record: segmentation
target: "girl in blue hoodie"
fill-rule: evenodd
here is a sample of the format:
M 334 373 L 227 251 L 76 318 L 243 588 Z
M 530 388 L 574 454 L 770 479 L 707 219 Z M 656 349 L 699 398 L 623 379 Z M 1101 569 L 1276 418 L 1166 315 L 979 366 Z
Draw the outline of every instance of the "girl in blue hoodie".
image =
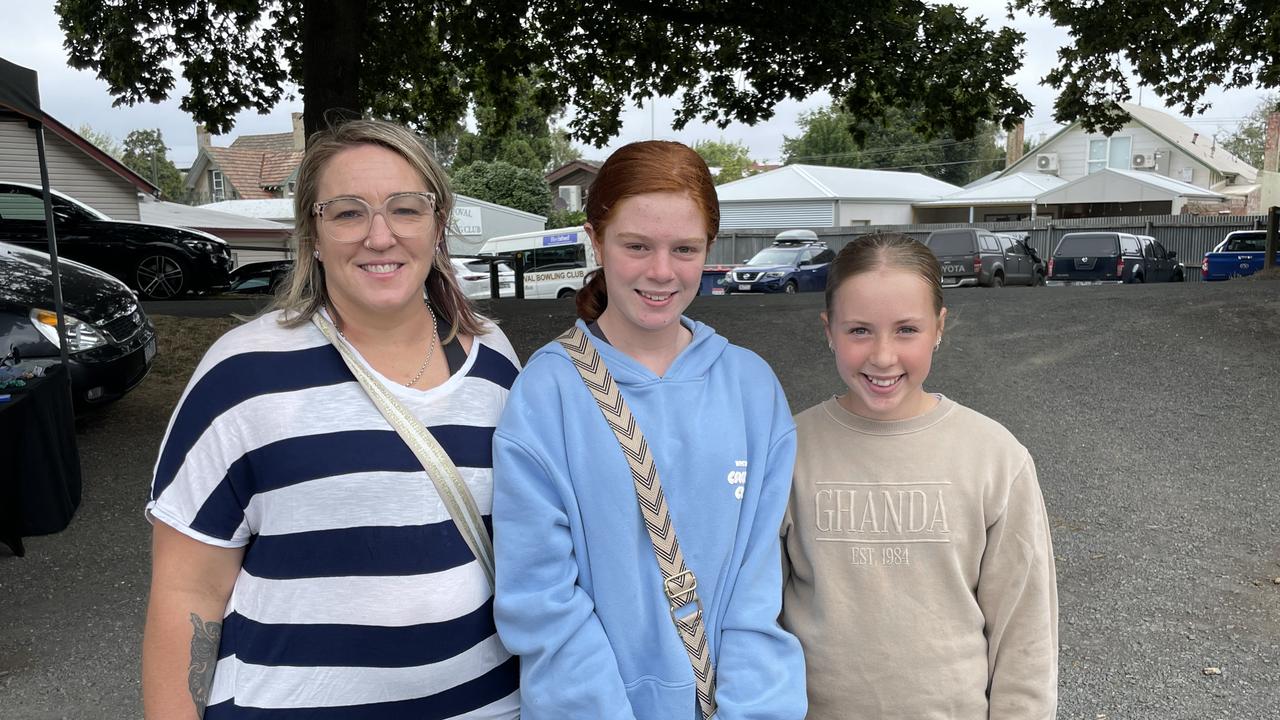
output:
M 601 168 L 588 196 L 586 229 L 602 266 L 577 296 L 578 327 L 586 333 L 618 385 L 652 454 L 686 565 L 696 578 L 706 636 L 717 679 L 714 696 L 717 720 L 804 718 L 806 709 L 803 656 L 797 640 L 779 626 L 781 580 L 778 530 L 788 497 L 795 449 L 794 426 L 780 385 L 764 361 L 682 314 L 697 293 L 708 251 L 718 231 L 719 211 L 713 180 L 700 156 L 679 143 L 651 141 L 631 144 L 614 153 Z M 497 567 L 496 619 L 503 644 L 521 657 L 522 716 L 527 720 L 577 718 L 596 720 L 697 720 L 703 713 L 695 694 L 695 676 L 663 590 L 663 577 L 643 520 L 626 455 L 564 348 L 554 341 L 535 353 L 514 385 L 494 438 L 494 530 Z

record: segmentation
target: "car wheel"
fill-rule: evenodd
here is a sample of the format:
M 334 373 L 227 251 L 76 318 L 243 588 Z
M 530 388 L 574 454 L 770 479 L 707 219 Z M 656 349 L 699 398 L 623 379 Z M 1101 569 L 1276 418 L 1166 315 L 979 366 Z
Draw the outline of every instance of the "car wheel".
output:
M 797 284 L 793 281 L 787 281 L 784 287 L 784 292 L 787 294 L 796 294 L 798 290 Z
M 1046 277 L 1044 273 L 1040 272 L 1036 272 L 1034 275 L 1033 286 L 1046 286 Z
M 189 273 L 184 262 L 172 254 L 161 251 L 152 251 L 144 255 L 135 267 L 134 277 L 136 285 L 142 298 L 150 300 L 163 300 L 175 298 L 189 290 Z
M 1002 288 L 1004 285 L 1004 278 L 1003 274 L 998 272 L 993 275 L 991 287 L 996 288 Z
M 557 295 L 557 299 L 565 299 L 572 298 L 576 295 L 576 291 L 568 288 L 560 290 Z
M 1183 271 L 1179 270 L 1171 277 L 1171 282 L 1175 282 L 1180 283 L 1185 281 L 1185 277 Z
M 1144 283 L 1144 277 L 1140 274 L 1135 274 L 1132 279 L 1132 283 Z

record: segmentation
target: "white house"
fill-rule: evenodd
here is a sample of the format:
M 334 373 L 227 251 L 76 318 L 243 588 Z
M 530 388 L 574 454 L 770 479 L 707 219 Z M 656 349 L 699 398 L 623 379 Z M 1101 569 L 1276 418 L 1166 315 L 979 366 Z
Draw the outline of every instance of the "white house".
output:
M 956 186 L 918 173 L 795 164 L 786 166 L 718 186 L 722 229 L 751 228 L 812 228 L 875 225 L 910 224 L 914 222 L 913 203 L 939 199 L 962 189 Z
M 1216 144 L 1214 137 L 1199 132 L 1169 114 L 1136 104 L 1122 103 L 1121 107 L 1131 115 L 1131 120 L 1114 134 L 1090 133 L 1078 122 L 1065 127 L 1001 173 L 1002 178 L 1021 173 L 1038 173 L 1074 181 L 1103 169 L 1136 172 L 1154 177 L 1162 177 L 1209 191 L 1211 195 L 1225 198 L 1224 202 L 1212 201 L 1206 209 L 1215 212 L 1224 208 L 1236 213 L 1257 211 L 1259 195 L 1258 171 Z M 1116 195 L 1109 200 L 1116 205 L 1137 202 L 1138 198 Z M 1082 216 L 1068 209 L 1055 215 L 1059 217 Z M 1193 199 L 1186 193 L 1181 193 L 1185 200 Z M 1171 206 L 1164 212 L 1176 212 Z M 1127 187 L 1140 187 L 1128 182 Z

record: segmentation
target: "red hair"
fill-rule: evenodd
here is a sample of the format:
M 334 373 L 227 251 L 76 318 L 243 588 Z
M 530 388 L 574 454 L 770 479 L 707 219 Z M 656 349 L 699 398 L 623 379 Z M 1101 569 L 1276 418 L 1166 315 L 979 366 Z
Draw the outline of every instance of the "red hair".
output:
M 618 204 L 629 197 L 651 193 L 683 193 L 693 201 L 703 216 L 708 252 L 719 231 L 720 214 L 715 184 L 704 160 L 688 146 L 672 141 L 643 141 L 626 145 L 612 154 L 601 167 L 588 192 L 585 215 L 597 238 L 602 238 Z M 578 315 L 589 323 L 597 319 L 607 306 L 607 292 L 603 267 L 591 273 L 586 285 L 578 292 L 575 299 Z

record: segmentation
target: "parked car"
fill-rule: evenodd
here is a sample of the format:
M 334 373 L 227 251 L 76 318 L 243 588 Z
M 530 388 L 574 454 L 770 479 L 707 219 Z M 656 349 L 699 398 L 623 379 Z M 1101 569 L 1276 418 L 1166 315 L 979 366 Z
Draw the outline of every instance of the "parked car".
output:
M 998 234 L 982 228 L 952 228 L 931 232 L 924 243 L 938 257 L 943 269 L 942 287 L 980 286 L 989 287 L 1001 287 L 1008 284 L 1025 285 L 1040 285 L 1044 283 L 1045 270 L 1043 262 L 1023 237 L 1010 234 Z
M 151 367 L 157 348 L 155 328 L 131 290 L 115 277 L 74 261 L 60 260 L 59 265 L 68 343 L 69 373 L 75 405 L 81 408 L 118 399 L 143 380 Z M 53 291 L 51 259 L 48 254 L 0 242 L 0 357 L 16 351 L 22 363 L 46 366 L 60 362 L 59 341 Z
M 1142 250 L 1144 261 L 1133 271 L 1133 282 L 1183 282 L 1185 278 L 1185 266 L 1176 259 L 1177 255 L 1176 251 L 1169 251 L 1157 240 L 1151 236 L 1139 235 L 1138 237 Z
M 1263 230 L 1233 231 L 1210 252 L 1205 255 L 1201 267 L 1202 279 L 1208 281 L 1217 281 L 1250 275 L 1263 269 L 1267 232 Z M 1272 260 L 1280 266 L 1280 249 Z
M 242 264 L 230 273 L 228 292 L 243 294 L 265 294 L 274 295 L 281 288 L 293 266 L 293 260 L 268 260 Z
M 1180 281 L 1184 280 L 1184 268 L 1176 259 L 1176 252 L 1168 252 L 1155 238 L 1114 231 L 1089 231 L 1068 233 L 1062 237 L 1050 260 L 1048 283 L 1055 285 L 1082 285 Z
M 488 299 L 492 297 L 490 283 L 490 264 L 488 260 L 464 257 L 451 258 L 459 284 L 468 298 L 475 299 Z M 514 297 L 514 271 L 506 262 L 499 262 L 499 297 Z
M 51 197 L 59 255 L 109 273 L 124 281 L 145 299 L 171 299 L 189 292 L 202 292 L 226 287 L 232 264 L 231 254 L 226 242 L 215 236 L 195 230 L 131 221 L 117 221 L 54 189 Z M 39 187 L 15 182 L 0 182 L 0 241 L 41 251 L 48 248 L 42 191 Z
M 230 276 L 229 292 L 245 294 L 276 294 L 286 280 L 293 267 L 293 260 L 270 260 L 247 263 L 233 270 Z M 452 257 L 451 261 L 460 286 L 469 299 L 487 299 L 491 297 L 489 268 L 489 261 L 468 257 Z M 514 297 L 514 271 L 505 263 L 499 262 L 499 297 Z
M 818 239 L 815 232 L 807 230 L 792 230 L 779 233 L 772 244 L 726 274 L 723 283 L 727 294 L 750 293 L 792 293 L 825 290 L 829 266 L 836 254 Z

